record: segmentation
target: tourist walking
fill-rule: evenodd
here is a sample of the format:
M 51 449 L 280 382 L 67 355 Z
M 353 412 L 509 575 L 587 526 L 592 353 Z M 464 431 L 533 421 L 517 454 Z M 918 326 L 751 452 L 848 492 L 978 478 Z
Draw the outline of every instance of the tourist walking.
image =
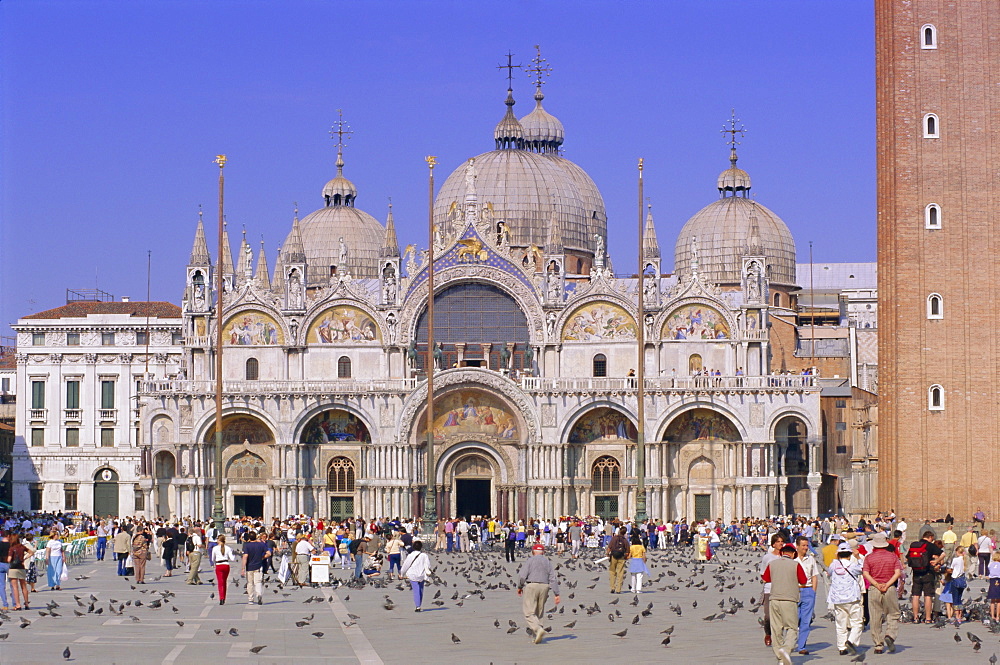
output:
M 241 575 L 245 577 L 247 582 L 247 591 L 250 604 L 263 605 L 263 577 L 265 564 L 271 553 L 266 542 L 266 534 L 263 530 L 259 535 L 253 531 L 247 533 L 247 541 L 243 548 L 242 565 L 243 569 Z
M 798 635 L 796 650 L 800 655 L 809 655 L 806 645 L 811 628 L 816 600 L 816 593 L 818 578 L 819 566 L 815 557 L 812 553 L 810 539 L 803 534 L 795 538 L 798 562 L 805 572 L 808 581 L 800 590 L 798 606 Z
M 226 543 L 226 535 L 218 534 L 216 541 L 216 546 L 211 550 L 210 557 L 210 563 L 214 566 L 218 588 L 219 600 L 219 605 L 224 605 L 226 600 L 226 593 L 231 564 L 237 559 L 232 549 Z
M 18 534 L 12 534 L 9 538 L 8 556 L 10 567 L 8 572 L 14 605 L 13 610 L 29 609 L 29 594 L 27 580 L 27 564 L 31 551 L 22 543 Z
M 607 554 L 609 558 L 609 574 L 610 592 L 613 594 L 621 593 L 626 567 L 626 560 L 630 547 L 625 535 L 625 527 L 620 527 L 611 540 L 607 549 Z
M 137 529 L 135 536 L 131 539 L 130 550 L 132 558 L 136 584 L 145 584 L 144 576 L 146 565 L 151 556 L 150 551 L 150 546 L 152 538 L 148 525 Z
M 61 590 L 61 579 L 65 564 L 65 552 L 59 530 L 53 529 L 45 548 L 45 556 L 47 564 L 47 581 L 48 585 L 51 590 Z
M 860 580 L 863 570 L 862 562 L 853 556 L 853 549 L 845 542 L 841 542 L 838 546 L 835 558 L 828 568 L 830 580 L 827 598 L 828 604 L 833 607 L 835 620 L 837 649 L 840 655 L 847 655 L 851 652 L 847 648 L 848 641 L 853 647 L 858 644 L 862 633 L 863 623 L 863 613 L 860 584 Z
M 807 583 L 806 573 L 795 559 L 797 552 L 793 545 L 787 544 L 781 547 L 780 556 L 768 564 L 762 576 L 763 581 L 770 584 L 770 613 L 772 648 L 779 662 L 785 665 L 791 665 L 791 651 L 797 643 L 798 615 L 797 605 L 799 600 L 800 588 Z
M 649 571 L 646 563 L 646 549 L 642 544 L 640 535 L 637 530 L 633 530 L 628 556 L 628 571 L 630 575 L 630 591 L 635 594 L 642 593 L 643 577 L 649 575 Z
M 527 559 L 519 569 L 517 594 L 522 597 L 522 608 L 529 631 L 533 636 L 534 644 L 540 644 L 544 639 L 545 632 L 540 621 L 543 614 L 550 589 L 554 595 L 554 602 L 558 605 L 560 601 L 558 577 L 550 561 L 544 554 L 544 545 L 537 544 L 532 547 L 532 556 Z
M 421 612 L 424 586 L 431 569 L 431 562 L 428 554 L 422 551 L 424 542 L 418 540 L 413 543 L 412 550 L 408 555 L 400 570 L 400 577 L 409 580 L 413 595 L 415 612 Z
M 130 551 L 132 539 L 131 534 L 122 527 L 119 527 L 113 539 L 113 552 L 117 562 L 117 574 L 123 577 L 126 573 L 126 564 Z
M 204 554 L 204 545 L 199 528 L 193 528 L 189 534 L 187 543 L 188 553 L 189 569 L 186 583 L 190 585 L 195 585 L 200 584 L 199 570 L 201 561 Z
M 868 600 L 871 635 L 875 648 L 874 653 L 894 652 L 898 630 L 899 616 L 898 595 L 896 583 L 902 573 L 902 569 L 898 554 L 892 551 L 885 534 L 878 531 L 868 543 L 872 548 L 865 557 L 863 567 L 864 578 L 869 583 Z

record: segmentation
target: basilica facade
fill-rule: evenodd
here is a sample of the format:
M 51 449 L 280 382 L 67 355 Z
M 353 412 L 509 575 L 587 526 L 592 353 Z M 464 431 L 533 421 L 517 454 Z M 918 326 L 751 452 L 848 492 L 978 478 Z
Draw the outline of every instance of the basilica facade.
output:
M 234 262 L 227 237 L 218 261 L 212 259 L 199 220 L 182 300 L 183 352 L 176 375 L 145 381 L 140 388 L 140 486 L 147 514 L 211 516 L 215 485 L 215 338 L 223 326 L 223 463 L 225 512 L 264 516 L 303 513 L 327 517 L 420 515 L 427 485 L 435 486 L 439 516 L 493 514 L 505 519 L 572 514 L 614 516 L 635 514 L 637 484 L 637 363 L 644 362 L 645 483 L 649 515 L 663 519 L 758 516 L 795 511 L 816 514 L 821 477 L 820 390 L 816 376 L 775 372 L 772 336 L 794 316 L 796 285 L 794 241 L 782 219 L 749 197 L 750 176 L 737 165 L 736 148 L 716 182 L 716 198 L 686 222 L 674 246 L 675 272 L 664 275 L 652 213 L 646 216 L 641 271 L 622 277 L 607 252 L 608 222 L 601 194 L 589 175 L 563 156 L 564 127 L 544 106 L 539 84 L 533 110 L 518 120 L 511 91 L 493 137 L 495 148 L 458 165 L 437 192 L 433 208 L 434 347 L 428 355 L 429 250 L 399 247 L 391 207 L 384 225 L 356 206 L 359 190 L 344 175 L 343 151 L 338 151 L 336 176 L 322 189 L 322 208 L 293 222 L 272 272 L 264 255 L 243 241 Z M 434 362 L 434 410 L 428 423 L 426 362 Z M 433 477 L 427 478 L 427 440 L 433 439 Z M 219 269 L 225 288 L 215 292 Z

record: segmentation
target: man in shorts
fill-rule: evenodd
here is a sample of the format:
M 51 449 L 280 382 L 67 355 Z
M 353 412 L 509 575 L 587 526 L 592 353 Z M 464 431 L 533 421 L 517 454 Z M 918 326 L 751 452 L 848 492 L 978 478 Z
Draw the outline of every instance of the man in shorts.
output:
M 914 622 L 920 622 L 919 605 L 920 596 L 924 596 L 924 623 L 932 623 L 932 609 L 936 591 L 937 573 L 946 552 L 934 543 L 935 533 L 929 530 L 923 532 L 921 540 L 912 543 L 907 554 L 907 560 L 912 570 L 913 580 L 911 591 L 911 599 Z M 920 548 L 926 548 L 928 564 L 925 568 L 914 566 L 911 552 Z

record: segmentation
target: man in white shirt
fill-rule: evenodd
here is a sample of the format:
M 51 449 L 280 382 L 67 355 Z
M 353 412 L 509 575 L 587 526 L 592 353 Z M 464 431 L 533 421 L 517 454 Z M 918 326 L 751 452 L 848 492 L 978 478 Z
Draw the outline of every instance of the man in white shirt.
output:
M 819 568 L 816 560 L 811 551 L 809 538 L 803 534 L 796 538 L 797 559 L 806 574 L 807 582 L 800 590 L 798 606 L 799 615 L 798 642 L 795 648 L 800 655 L 808 655 L 810 652 L 806 648 L 807 639 L 810 632 L 815 604 Z
M 200 534 L 200 528 L 195 527 L 190 530 L 186 544 L 186 547 L 190 548 L 187 553 L 189 564 L 189 571 L 186 583 L 190 585 L 200 584 L 199 571 L 200 563 L 202 559 L 204 551 L 204 545 L 203 540 Z
M 463 516 L 457 527 L 457 532 L 459 536 L 459 544 L 461 552 L 469 552 L 469 524 Z
M 902 534 L 899 541 L 900 543 L 904 543 L 908 542 L 906 539 L 906 533 L 908 525 L 905 521 L 905 518 L 900 518 L 899 522 L 896 525 L 896 530 L 900 531 Z

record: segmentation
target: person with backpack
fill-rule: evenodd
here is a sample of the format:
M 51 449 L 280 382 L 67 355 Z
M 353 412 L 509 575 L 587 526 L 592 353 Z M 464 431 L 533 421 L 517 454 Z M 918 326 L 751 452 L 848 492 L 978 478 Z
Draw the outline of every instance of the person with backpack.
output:
M 626 565 L 626 556 L 629 550 L 629 544 L 625 534 L 626 529 L 622 526 L 612 538 L 608 546 L 607 552 L 609 557 L 610 590 L 612 594 L 620 594 L 624 580 Z
M 924 596 L 924 623 L 932 623 L 932 611 L 937 581 L 937 572 L 944 557 L 945 551 L 934 543 L 935 533 L 929 530 L 923 532 L 921 539 L 911 544 L 906 554 L 907 564 L 912 571 L 913 579 L 911 594 L 913 617 L 915 623 L 920 621 L 919 603 L 920 597 Z
M 517 532 L 515 527 L 508 522 L 506 526 L 501 530 L 504 535 L 505 550 L 505 562 L 513 562 L 515 559 L 514 548 L 515 548 Z

